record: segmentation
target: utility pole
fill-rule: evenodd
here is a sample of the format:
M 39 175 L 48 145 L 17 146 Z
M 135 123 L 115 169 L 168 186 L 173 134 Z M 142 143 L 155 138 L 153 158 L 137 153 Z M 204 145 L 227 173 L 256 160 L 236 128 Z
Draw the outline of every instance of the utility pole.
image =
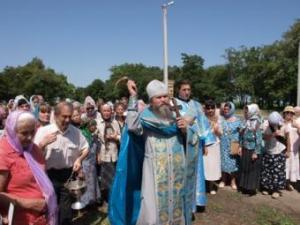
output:
M 167 9 L 170 5 L 174 4 L 174 1 L 173 1 L 166 3 L 161 6 L 163 11 L 163 39 L 164 49 L 163 53 L 164 59 L 164 82 L 167 86 L 168 84 L 168 49 L 167 26 Z

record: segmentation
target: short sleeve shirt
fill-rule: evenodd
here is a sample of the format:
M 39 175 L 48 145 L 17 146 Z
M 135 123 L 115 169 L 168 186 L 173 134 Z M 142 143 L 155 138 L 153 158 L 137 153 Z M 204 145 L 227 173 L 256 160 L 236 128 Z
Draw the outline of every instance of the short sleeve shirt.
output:
M 44 198 L 40 188 L 36 181 L 30 168 L 24 156 L 16 152 L 10 145 L 5 137 L 0 139 L 0 171 L 8 171 L 8 181 L 5 192 L 11 194 L 24 198 Z M 29 221 L 34 221 L 39 215 L 31 211 L 21 210 L 16 209 L 15 218 L 14 220 L 22 223 L 23 224 L 29 224 Z M 34 145 L 32 152 L 33 157 L 38 163 L 42 168 L 45 168 L 45 162 L 43 158 L 42 154 L 38 148 Z
M 286 149 L 286 146 L 279 142 L 276 138 L 272 136 L 270 139 L 265 141 L 265 151 L 269 154 L 279 154 Z M 265 135 L 271 135 L 272 133 L 272 132 L 270 128 L 271 127 L 267 127 L 264 132 Z M 284 128 L 283 128 L 281 129 L 280 130 L 283 137 L 284 135 Z
M 55 123 L 39 128 L 35 137 L 34 143 L 38 144 L 48 135 L 52 133 L 57 132 L 57 139 L 45 147 L 45 151 L 46 169 L 62 169 L 69 168 L 73 167 L 75 161 L 80 155 L 83 150 L 88 149 L 88 143 L 85 137 L 84 137 L 79 129 L 72 125 L 70 125 L 64 133 L 60 131 Z

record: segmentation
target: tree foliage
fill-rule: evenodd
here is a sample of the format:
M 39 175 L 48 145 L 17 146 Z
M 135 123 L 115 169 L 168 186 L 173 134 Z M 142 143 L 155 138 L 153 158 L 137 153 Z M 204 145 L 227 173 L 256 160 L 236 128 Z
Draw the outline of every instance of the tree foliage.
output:
M 232 100 L 237 101 L 242 105 L 247 104 L 249 101 L 256 102 L 262 107 L 268 108 L 277 107 L 281 107 L 286 104 L 296 105 L 298 56 L 298 48 L 300 41 L 300 21 L 299 19 L 283 34 L 282 39 L 268 45 L 247 47 L 231 48 L 226 49 L 224 56 L 227 62 L 223 65 L 218 65 L 204 68 L 204 60 L 200 55 L 181 53 L 182 66 L 178 66 L 174 65 L 169 67 L 169 79 L 177 81 L 184 79 L 189 80 L 192 84 L 193 97 L 202 101 L 208 97 L 215 98 L 217 102 Z M 142 64 L 130 64 L 126 63 L 119 65 L 112 66 L 110 70 L 111 74 L 108 80 L 104 81 L 96 78 L 89 86 L 76 88 L 68 82 L 65 75 L 56 73 L 52 68 L 46 68 L 41 59 L 33 58 L 30 62 L 23 66 L 13 67 L 6 67 L 0 74 L 0 99 L 6 99 L 13 98 L 17 95 L 22 94 L 29 96 L 33 94 L 42 94 L 49 102 L 58 97 L 63 98 L 67 97 L 82 101 L 88 94 L 96 100 L 101 97 L 105 100 L 114 100 L 124 96 L 128 96 L 126 84 L 118 81 L 123 77 L 127 77 L 136 81 L 139 89 L 139 97 L 147 101 L 146 87 L 147 83 L 154 79 L 163 80 L 163 72 L 161 68 L 156 66 L 146 66 Z
M 41 59 L 33 58 L 32 61 L 23 66 L 13 67 L 6 67 L 0 75 L 1 86 L 0 99 L 4 99 L 7 100 L 16 96 L 22 94 L 28 97 L 34 94 L 40 94 L 44 96 L 44 98 L 51 102 L 57 97 L 61 98 L 65 98 L 73 95 L 75 89 L 74 85 L 67 82 L 66 76 L 62 74 L 58 74 L 52 69 L 45 67 Z

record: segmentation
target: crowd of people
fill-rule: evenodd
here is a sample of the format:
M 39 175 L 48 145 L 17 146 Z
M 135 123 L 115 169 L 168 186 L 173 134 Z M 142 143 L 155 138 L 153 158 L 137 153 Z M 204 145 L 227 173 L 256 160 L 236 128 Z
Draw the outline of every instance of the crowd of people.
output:
M 87 188 L 79 201 L 87 208 L 101 206 L 108 214 L 112 225 L 133 224 L 148 225 L 169 224 L 191 224 L 195 213 L 203 210 L 207 202 L 207 194 L 216 195 L 219 188 L 230 185 L 233 190 L 252 196 L 260 192 L 275 199 L 280 197 L 284 189 L 293 191 L 296 183 L 300 178 L 299 157 L 300 135 L 300 107 L 286 106 L 281 114 L 275 111 L 262 117 L 258 104 L 245 105 L 242 115 L 236 115 L 234 102 L 225 102 L 217 105 L 212 98 L 205 100 L 202 105 L 191 98 L 191 84 L 186 79 L 177 83 L 177 97 L 170 99 L 167 86 L 158 80 L 151 81 L 145 88 L 149 98 L 148 105 L 138 98 L 138 88 L 134 81 L 130 80 L 127 83 L 129 98 L 123 97 L 113 103 L 86 97 L 83 103 L 68 99 L 58 102 L 55 106 L 50 105 L 39 95 L 32 96 L 29 101 L 21 95 L 0 105 L 0 211 L 3 225 L 8 223 L 8 209 L 10 204 L 14 205 L 13 225 L 35 224 L 64 225 L 72 224 L 72 210 L 71 205 L 74 200 L 65 184 L 75 174 L 86 182 Z

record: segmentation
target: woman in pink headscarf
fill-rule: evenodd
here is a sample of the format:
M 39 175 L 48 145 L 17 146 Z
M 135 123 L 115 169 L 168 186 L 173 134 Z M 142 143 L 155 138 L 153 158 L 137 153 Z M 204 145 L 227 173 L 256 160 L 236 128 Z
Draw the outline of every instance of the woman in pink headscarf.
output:
M 8 204 L 13 203 L 15 207 L 13 222 L 14 225 L 29 225 L 33 224 L 56 225 L 57 206 L 55 193 L 51 182 L 44 171 L 45 162 L 43 157 L 37 146 L 33 144 L 33 140 L 36 129 L 36 120 L 31 112 L 19 111 L 13 111 L 7 118 L 5 129 L 5 136 L 0 139 L 0 212 L 3 217 L 7 219 Z

